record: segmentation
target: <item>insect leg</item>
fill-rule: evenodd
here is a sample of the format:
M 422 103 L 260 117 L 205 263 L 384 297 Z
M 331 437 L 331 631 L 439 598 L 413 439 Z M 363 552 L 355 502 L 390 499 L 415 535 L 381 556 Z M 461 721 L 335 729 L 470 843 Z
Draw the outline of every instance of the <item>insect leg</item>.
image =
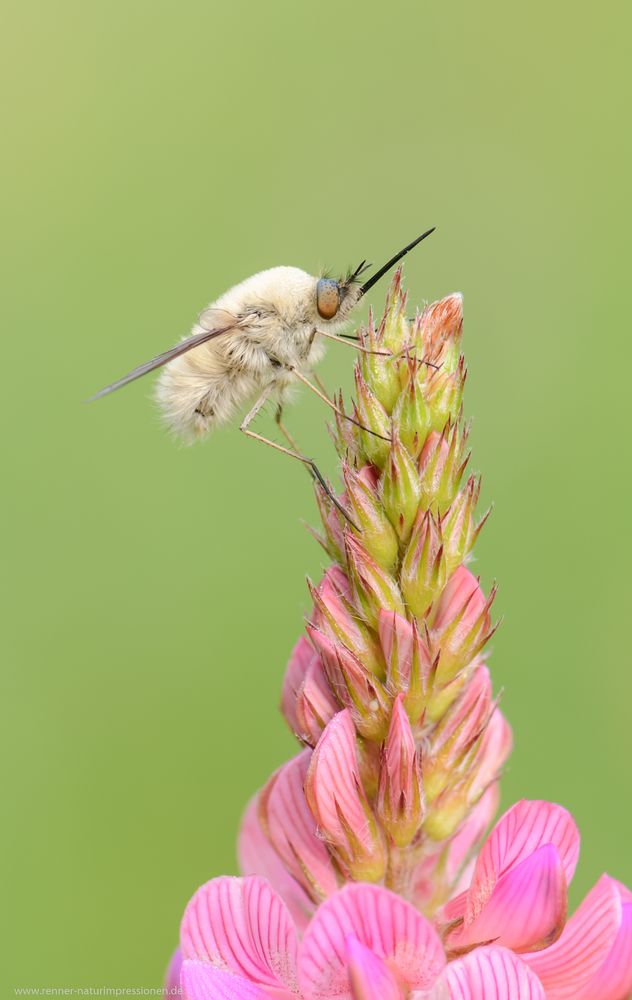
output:
M 366 354 L 375 355 L 386 357 L 394 357 L 391 352 L 385 351 L 373 350 L 364 346 L 358 337 L 351 335 L 343 335 L 339 336 L 325 331 L 316 330 L 317 334 L 328 339 L 341 343 L 354 349 Z
M 314 385 L 296 368 L 288 366 L 288 369 L 313 392 L 341 417 L 348 420 L 366 432 L 382 439 L 390 442 L 391 438 L 381 434 L 365 426 L 354 418 L 344 412 L 331 400 Z
M 329 398 L 329 394 L 322 380 L 316 372 L 312 372 L 312 376 L 316 384 L 321 391 Z
M 400 351 L 395 353 L 387 351 L 371 350 L 360 343 L 360 338 L 352 334 L 343 334 L 337 335 L 317 330 L 318 334 L 329 339 L 345 344 L 364 353 L 386 357 L 393 359 L 397 359 L 406 354 L 411 354 L 411 348 L 409 345 Z M 420 363 L 437 370 L 441 367 L 431 362 L 425 358 L 422 358 Z
M 275 421 L 281 432 L 289 443 L 292 449 L 297 452 L 300 450 L 298 445 L 282 421 L 283 410 L 283 406 L 280 402 L 275 413 Z
M 246 436 L 265 444 L 282 453 L 299 461 L 309 468 L 331 501 L 345 518 L 356 530 L 360 530 L 333 492 L 313 460 L 301 454 L 298 448 L 287 448 L 249 429 L 249 426 L 255 418 L 273 391 L 273 386 L 271 385 L 266 388 L 242 422 L 239 428 Z

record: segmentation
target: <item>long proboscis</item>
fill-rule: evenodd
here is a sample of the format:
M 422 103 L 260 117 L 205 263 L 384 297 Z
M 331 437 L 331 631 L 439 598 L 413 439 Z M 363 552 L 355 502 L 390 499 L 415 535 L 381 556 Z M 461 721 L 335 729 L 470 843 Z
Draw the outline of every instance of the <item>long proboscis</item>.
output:
M 381 277 L 391 269 L 396 264 L 409 252 L 421 242 L 435 231 L 436 227 L 432 227 L 415 239 L 396 254 L 389 260 L 373 275 L 362 285 L 360 291 L 362 296 L 379 281 Z

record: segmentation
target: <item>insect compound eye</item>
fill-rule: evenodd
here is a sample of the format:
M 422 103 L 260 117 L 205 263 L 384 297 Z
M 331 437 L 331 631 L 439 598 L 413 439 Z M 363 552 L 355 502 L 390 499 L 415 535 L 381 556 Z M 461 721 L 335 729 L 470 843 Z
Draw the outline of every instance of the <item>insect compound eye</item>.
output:
M 340 289 L 338 284 L 335 280 L 327 278 L 320 278 L 317 284 L 317 309 L 320 316 L 324 319 L 328 320 L 333 318 L 339 310 L 340 304 Z

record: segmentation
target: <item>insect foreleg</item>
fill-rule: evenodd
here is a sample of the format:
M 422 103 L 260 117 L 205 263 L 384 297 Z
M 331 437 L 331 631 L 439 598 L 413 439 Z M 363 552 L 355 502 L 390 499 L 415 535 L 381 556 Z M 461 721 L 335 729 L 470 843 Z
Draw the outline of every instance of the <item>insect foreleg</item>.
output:
M 274 388 L 272 383 L 263 392 L 240 425 L 240 431 L 251 438 L 265 444 L 282 453 L 299 461 L 308 467 L 314 477 L 319 483 L 328 497 L 345 518 L 356 530 L 360 530 L 333 492 L 313 460 L 301 454 L 281 422 L 282 408 L 277 409 L 277 422 L 285 435 L 292 444 L 292 448 L 285 447 L 249 429 L 250 425 L 269 398 Z
M 288 369 L 313 392 L 341 417 L 348 420 L 366 432 L 382 439 L 390 442 L 391 439 L 365 426 L 354 418 L 342 411 L 327 395 L 322 392 L 312 383 L 296 368 L 288 365 Z

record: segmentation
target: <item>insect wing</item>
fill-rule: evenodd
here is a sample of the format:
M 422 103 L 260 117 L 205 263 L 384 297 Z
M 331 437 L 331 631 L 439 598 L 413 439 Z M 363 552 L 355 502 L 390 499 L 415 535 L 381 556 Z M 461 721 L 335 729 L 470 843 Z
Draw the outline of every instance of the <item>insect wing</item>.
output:
M 197 322 L 204 330 L 210 332 L 223 327 L 232 327 L 244 322 L 243 317 L 239 320 L 231 313 L 226 310 L 211 306 L 209 306 L 199 314 Z
M 121 378 L 102 389 L 87 401 L 93 401 L 111 393 L 161 367 L 176 358 L 220 335 L 225 334 L 243 325 L 244 321 L 223 310 L 209 310 L 204 310 L 203 317 L 213 312 L 223 324 L 205 328 L 202 332 L 192 335 L 170 349 L 137 367 Z

